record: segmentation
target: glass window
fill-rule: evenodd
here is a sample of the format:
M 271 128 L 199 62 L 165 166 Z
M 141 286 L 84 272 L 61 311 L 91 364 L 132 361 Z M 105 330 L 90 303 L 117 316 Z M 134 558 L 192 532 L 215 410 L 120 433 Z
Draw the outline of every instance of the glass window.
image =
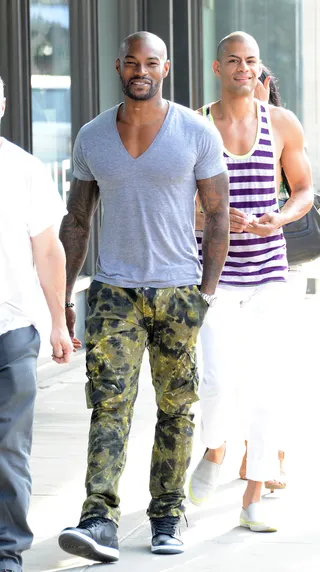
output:
M 257 0 L 202 0 L 203 30 L 203 54 L 204 104 L 219 99 L 220 86 L 211 69 L 211 65 L 216 53 L 216 46 L 223 37 L 236 30 L 242 30 L 254 36 L 259 43 L 262 61 L 268 66 L 279 79 L 279 83 L 282 105 L 295 113 L 303 124 L 307 151 L 312 166 L 315 189 L 320 192 L 320 143 L 319 133 L 320 113 L 319 64 L 320 2 L 315 0 Z
M 116 74 L 115 63 L 118 56 L 120 41 L 120 27 L 119 20 L 120 8 L 118 0 L 98 0 L 98 10 L 99 16 L 98 20 L 99 32 L 99 75 L 100 107 L 101 111 L 108 109 L 122 101 L 122 94 L 119 80 Z
M 214 0 L 203 0 L 203 70 L 204 86 L 203 90 L 204 96 L 204 100 L 203 104 L 209 103 L 219 98 L 219 92 L 216 80 L 212 70 L 212 63 L 215 57 L 218 42 L 216 37 L 215 14 L 215 4 Z
M 217 45 L 222 38 L 233 31 L 242 30 L 254 36 L 259 43 L 262 61 L 272 69 L 279 79 L 283 103 L 294 112 L 299 114 L 300 106 L 297 96 L 296 77 L 296 71 L 300 61 L 297 57 L 299 41 L 297 30 L 297 0 L 271 0 L 267 2 L 263 0 L 226 0 L 222 2 L 215 0 L 203 0 L 203 34 L 204 52 L 203 56 L 205 85 L 205 93 L 209 99 L 208 89 L 212 88 L 213 94 L 210 101 L 219 96 L 219 82 L 212 79 L 211 64 L 215 57 Z
M 33 153 L 47 165 L 56 183 L 62 197 L 66 201 L 70 185 L 69 181 L 71 161 L 71 105 L 70 40 L 69 7 L 69 0 L 30 0 L 31 39 L 31 77 L 32 99 L 32 131 Z

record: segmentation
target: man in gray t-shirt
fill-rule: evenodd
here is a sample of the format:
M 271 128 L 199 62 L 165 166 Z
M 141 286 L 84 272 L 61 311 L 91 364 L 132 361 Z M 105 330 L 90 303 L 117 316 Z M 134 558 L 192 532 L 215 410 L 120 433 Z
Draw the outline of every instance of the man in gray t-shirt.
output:
M 139 157 L 134 158 L 122 143 L 117 126 L 117 118 L 121 105 L 104 112 L 80 130 L 74 146 L 74 176 L 81 181 L 97 181 L 104 210 L 100 241 L 100 253 L 95 280 L 117 286 L 135 288 L 144 286 L 159 288 L 201 283 L 201 268 L 198 260 L 194 229 L 196 180 L 207 179 L 225 171 L 226 167 L 221 154 L 221 142 L 211 124 L 201 121 L 193 111 L 168 101 L 168 108 L 161 127 L 151 144 Z
M 191 453 L 193 425 L 190 407 L 197 398 L 198 379 L 195 363 L 195 347 L 197 335 L 207 309 L 214 302 L 216 285 L 227 253 L 229 232 L 228 213 L 228 182 L 221 138 L 215 127 L 192 111 L 162 98 L 162 84 L 169 71 L 166 48 L 161 39 L 145 31 L 125 38 L 120 48 L 117 68 L 125 98 L 124 102 L 101 114 L 81 129 L 74 145 L 74 177 L 68 205 L 68 213 L 63 222 L 60 235 L 67 255 L 67 286 L 66 313 L 70 334 L 73 335 L 75 315 L 70 302 L 73 287 L 87 250 L 91 220 L 101 196 L 103 211 L 97 272 L 88 294 L 89 313 L 86 322 L 87 368 L 87 405 L 93 408 L 88 451 L 87 493 L 78 527 L 63 530 L 59 538 L 60 546 L 68 552 L 99 561 L 116 561 L 119 557 L 117 530 L 120 515 L 118 491 L 119 479 L 124 468 L 127 444 L 143 351 L 148 346 L 158 409 L 150 479 L 151 501 L 148 510 L 152 532 L 151 552 L 169 554 L 183 552 L 183 544 L 176 531 L 183 508 L 185 475 Z M 203 275 L 199 264 L 194 230 L 195 197 L 197 188 L 206 219 L 203 243 Z

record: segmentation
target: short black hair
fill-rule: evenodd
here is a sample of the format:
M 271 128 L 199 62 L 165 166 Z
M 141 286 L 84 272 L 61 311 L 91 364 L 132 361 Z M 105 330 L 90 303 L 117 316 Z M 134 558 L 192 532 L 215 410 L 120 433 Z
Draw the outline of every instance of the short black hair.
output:
M 269 85 L 270 92 L 269 99 L 269 104 L 273 105 L 277 107 L 281 106 L 281 98 L 279 88 L 278 79 L 272 72 L 268 67 L 263 64 L 261 66 L 262 71 L 259 79 L 263 84 L 267 77 L 271 77 Z

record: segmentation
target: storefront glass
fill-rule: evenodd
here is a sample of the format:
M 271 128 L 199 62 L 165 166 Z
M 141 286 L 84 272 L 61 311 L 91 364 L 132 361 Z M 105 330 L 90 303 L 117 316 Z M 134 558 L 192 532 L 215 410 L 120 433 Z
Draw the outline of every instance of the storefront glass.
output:
M 66 201 L 70 185 L 69 181 L 71 157 L 71 104 L 70 41 L 69 8 L 69 0 L 30 0 L 31 71 L 32 107 L 32 132 L 33 154 L 43 161 L 48 167 L 62 197 Z
M 304 126 L 306 147 L 312 166 L 315 190 L 320 193 L 320 140 L 319 136 L 320 110 L 319 53 L 320 39 L 320 5 L 319 0 L 249 0 L 202 0 L 204 103 L 218 99 L 220 92 L 219 82 L 214 76 L 211 66 L 216 54 L 216 46 L 222 38 L 233 31 L 242 30 L 254 36 L 259 43 L 262 61 L 278 76 L 282 105 L 295 113 Z

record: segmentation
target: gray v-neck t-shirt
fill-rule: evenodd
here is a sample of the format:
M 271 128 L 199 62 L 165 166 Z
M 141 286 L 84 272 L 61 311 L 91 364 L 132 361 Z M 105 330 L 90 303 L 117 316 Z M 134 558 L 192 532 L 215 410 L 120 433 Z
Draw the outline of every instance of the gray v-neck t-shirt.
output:
M 103 215 L 100 238 L 100 246 L 95 279 L 111 285 L 128 288 L 147 287 L 163 288 L 197 284 L 201 283 L 201 268 L 198 258 L 194 228 L 195 216 L 195 196 L 197 188 L 197 180 L 209 178 L 226 171 L 221 137 L 216 127 L 191 110 L 175 103 L 169 102 L 169 109 L 161 128 L 149 148 L 136 159 L 129 154 L 121 140 L 116 123 L 119 105 L 104 112 L 81 128 L 75 142 L 73 155 L 74 177 L 84 181 L 96 180 L 99 187 L 103 206 Z

